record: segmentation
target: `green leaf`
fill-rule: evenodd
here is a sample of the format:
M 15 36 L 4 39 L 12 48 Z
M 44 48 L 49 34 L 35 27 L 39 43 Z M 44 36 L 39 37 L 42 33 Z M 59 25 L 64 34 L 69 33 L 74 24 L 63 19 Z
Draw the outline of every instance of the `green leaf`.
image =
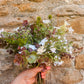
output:
M 35 63 L 37 59 L 36 55 L 32 54 L 27 58 L 28 63 L 29 62 L 30 63 Z

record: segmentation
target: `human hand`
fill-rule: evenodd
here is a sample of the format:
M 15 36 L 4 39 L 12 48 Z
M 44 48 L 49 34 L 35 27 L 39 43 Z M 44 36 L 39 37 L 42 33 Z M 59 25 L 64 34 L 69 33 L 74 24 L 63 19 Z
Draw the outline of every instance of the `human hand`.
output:
M 36 80 L 36 78 L 35 78 L 37 74 L 37 73 L 41 72 L 43 68 L 37 67 L 29 70 L 27 70 L 23 72 L 19 75 L 16 77 L 16 79 L 10 84 L 33 84 Z
M 29 70 L 27 70 L 23 72 L 19 75 L 16 77 L 16 79 L 10 84 L 31 84 L 35 83 L 36 79 L 36 75 L 40 72 L 41 72 L 41 76 L 44 80 L 45 76 L 45 75 L 48 69 L 49 71 L 50 67 L 46 67 L 46 69 L 45 69 L 42 67 L 37 67 Z

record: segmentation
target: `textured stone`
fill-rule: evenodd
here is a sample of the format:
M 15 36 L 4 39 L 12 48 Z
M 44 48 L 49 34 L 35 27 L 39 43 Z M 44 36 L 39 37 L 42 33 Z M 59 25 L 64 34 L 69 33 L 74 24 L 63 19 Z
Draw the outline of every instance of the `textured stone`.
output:
M 65 2 L 67 2 L 69 4 L 84 4 L 84 0 L 65 0 Z
M 83 41 L 83 37 L 81 35 L 77 34 L 67 34 L 67 39 L 73 41 Z
M 33 9 L 33 4 L 27 3 L 25 4 L 21 4 L 17 5 L 19 4 L 14 4 L 15 7 L 18 7 L 20 12 L 32 12 L 37 10 L 34 8 Z
M 76 84 L 76 83 L 81 81 L 83 78 L 81 74 L 78 70 L 74 69 L 60 68 L 56 68 L 55 70 L 54 68 L 53 75 L 55 76 L 55 80 L 56 79 L 63 83 L 64 84 Z
M 5 5 L 8 4 L 6 3 L 14 0 L 12 0 L 0 0 L 0 5 Z
M 80 34 L 84 34 L 84 17 L 79 17 L 81 18 L 76 18 L 69 21 L 69 22 L 74 30 L 75 30 L 75 32 Z
M 75 69 L 69 68 L 57 68 L 53 67 L 51 70 L 51 71 L 48 72 L 46 76 L 46 79 L 45 79 L 47 83 L 45 84 L 50 84 L 48 83 L 53 84 L 76 84 L 81 81 L 83 80 L 83 76 L 81 75 L 80 71 Z
M 79 7 L 78 5 L 63 5 L 58 7 L 57 7 L 53 9 L 53 13 L 58 16 L 68 16 L 77 15 L 84 16 L 84 9 Z
M 12 62 L 7 62 L 5 59 L 3 63 L 3 61 L 1 62 L 0 63 L 0 70 L 3 71 L 7 70 L 12 68 Z
M 31 1 L 38 2 L 42 2 L 44 0 L 28 0 Z
M 6 8 L 0 7 L 0 17 L 3 16 L 9 15 L 8 14 L 8 9 Z
M 76 58 L 75 63 L 75 67 L 78 69 L 84 69 L 84 54 L 80 54 L 82 55 L 78 55 Z
M 68 68 L 73 66 L 72 59 L 66 58 L 62 58 L 62 61 L 64 61 L 64 63 L 58 67 L 67 67 L 65 68 L 69 67 Z
M 83 47 L 81 43 L 79 42 L 73 42 L 73 47 L 75 48 L 79 48 Z
M 11 69 L 13 60 L 12 59 L 11 57 L 13 56 L 11 54 L 10 56 L 6 49 L 0 49 L 0 71 L 4 71 L 10 69 Z
M 6 49 L 0 49 L 0 55 L 8 55 L 9 54 Z

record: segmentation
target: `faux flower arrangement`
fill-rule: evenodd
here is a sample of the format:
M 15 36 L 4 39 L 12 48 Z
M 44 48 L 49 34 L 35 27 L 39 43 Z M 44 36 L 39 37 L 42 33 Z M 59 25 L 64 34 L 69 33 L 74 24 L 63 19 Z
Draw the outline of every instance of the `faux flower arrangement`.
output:
M 67 32 L 72 33 L 73 31 L 73 30 L 65 20 L 65 24 L 59 27 L 53 26 L 52 23 L 52 17 L 50 14 L 48 17 L 48 20 L 42 20 L 41 17 L 37 17 L 37 19 L 33 24 L 29 24 L 27 20 L 26 19 L 23 23 L 23 26 L 21 27 L 17 27 L 19 28 L 15 29 L 15 32 L 14 33 L 8 32 L 4 32 L 3 28 L 0 32 L 0 39 L 1 39 L 7 43 L 7 47 L 11 47 L 14 51 L 15 55 L 14 64 L 18 66 L 20 66 L 24 68 L 24 67 L 31 68 L 38 66 L 42 65 L 40 64 L 45 64 L 46 66 L 50 66 L 48 65 L 53 64 L 55 66 L 59 66 L 64 63 L 63 62 L 61 59 L 62 56 L 64 55 L 68 55 L 70 57 L 72 56 L 69 54 L 72 54 L 72 49 L 71 42 L 68 42 L 67 38 L 66 40 L 66 34 Z M 12 52 L 11 50 L 10 54 Z M 67 27 L 68 26 L 70 27 Z

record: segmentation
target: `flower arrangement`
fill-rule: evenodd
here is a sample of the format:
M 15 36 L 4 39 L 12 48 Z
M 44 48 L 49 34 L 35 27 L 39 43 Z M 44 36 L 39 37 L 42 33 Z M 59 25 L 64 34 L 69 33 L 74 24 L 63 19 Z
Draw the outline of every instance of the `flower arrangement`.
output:
M 73 30 L 65 20 L 65 24 L 59 27 L 53 26 L 52 23 L 52 17 L 50 14 L 48 17 L 48 20 L 42 20 L 41 17 L 37 17 L 37 19 L 33 24 L 29 24 L 27 20 L 26 19 L 23 23 L 23 26 L 21 27 L 16 28 L 18 29 L 14 29 L 15 32 L 14 33 L 8 32 L 4 32 L 3 28 L 0 32 L 0 39 L 1 39 L 7 43 L 7 47 L 11 47 L 14 51 L 15 55 L 14 64 L 18 66 L 24 67 L 31 68 L 38 66 L 42 65 L 40 64 L 46 64 L 44 65 L 48 66 L 52 63 L 55 66 L 59 66 L 64 63 L 63 62 L 61 59 L 62 56 L 64 55 L 68 55 L 70 58 L 72 53 L 72 48 L 71 43 L 73 42 L 69 42 L 66 37 L 66 34 L 67 32 L 72 33 L 73 31 Z M 11 50 L 10 54 L 12 52 Z M 70 27 L 67 27 L 68 26 Z

